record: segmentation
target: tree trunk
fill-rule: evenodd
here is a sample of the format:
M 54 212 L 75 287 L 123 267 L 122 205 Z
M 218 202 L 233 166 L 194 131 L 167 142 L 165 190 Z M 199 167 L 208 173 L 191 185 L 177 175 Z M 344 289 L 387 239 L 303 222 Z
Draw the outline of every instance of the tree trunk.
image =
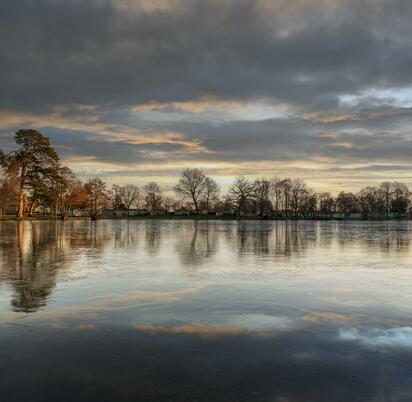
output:
M 25 201 L 24 198 L 24 188 L 25 180 L 26 168 L 24 162 L 21 167 L 20 177 L 19 186 L 18 208 L 17 213 L 17 217 L 19 220 L 24 218 Z
M 195 208 L 196 214 L 200 213 L 199 212 L 198 204 L 196 199 L 193 195 L 192 199 L 193 197 L 193 200 Z
M 36 201 L 33 199 L 30 204 L 29 211 L 29 216 L 31 217 L 33 216 L 33 212 L 35 208 Z
M 25 209 L 24 195 L 22 190 L 21 188 L 19 195 L 18 205 L 17 216 L 18 219 L 23 219 L 24 217 L 24 207 Z

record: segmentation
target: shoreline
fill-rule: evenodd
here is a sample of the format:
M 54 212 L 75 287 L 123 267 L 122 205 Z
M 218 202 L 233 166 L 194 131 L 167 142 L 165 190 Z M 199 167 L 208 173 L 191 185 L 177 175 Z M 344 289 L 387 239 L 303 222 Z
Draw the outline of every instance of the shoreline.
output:
M 289 222 L 306 221 L 322 221 L 345 222 L 378 222 L 401 221 L 411 221 L 412 218 L 370 218 L 366 219 L 358 218 L 347 219 L 331 218 L 269 218 L 256 216 L 254 217 L 243 217 L 239 218 L 228 216 L 219 216 L 219 217 L 211 215 L 201 216 L 147 216 L 113 217 L 109 216 L 99 217 L 96 221 L 105 220 L 176 220 L 180 221 L 184 220 L 203 221 L 216 221 L 220 220 L 231 221 L 285 221 Z M 25 217 L 20 220 L 13 216 L 6 216 L 1 222 L 11 222 L 50 221 L 59 221 L 63 222 L 74 221 L 93 221 L 88 217 L 69 217 L 63 220 L 58 217 L 45 216 Z

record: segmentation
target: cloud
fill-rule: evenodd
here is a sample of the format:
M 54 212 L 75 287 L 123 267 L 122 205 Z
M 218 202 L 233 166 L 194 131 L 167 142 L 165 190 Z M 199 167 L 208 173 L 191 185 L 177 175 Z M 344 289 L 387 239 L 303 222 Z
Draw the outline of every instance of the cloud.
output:
M 45 131 L 66 161 L 87 160 L 89 165 L 72 163 L 71 168 L 83 174 L 119 175 L 152 170 L 152 176 L 163 166 L 173 165 L 173 173 L 189 165 L 203 166 L 219 176 L 242 174 L 253 176 L 265 174 L 309 177 L 322 179 L 335 189 L 353 189 L 356 185 L 355 175 L 372 184 L 386 177 L 412 181 L 406 173 L 412 148 L 411 124 L 412 120 L 412 45 L 410 41 L 412 6 L 405 0 L 339 0 L 284 1 L 250 0 L 163 0 L 154 2 L 143 0 L 36 0 L 3 0 L 0 5 L 0 85 L 0 135 L 2 148 L 11 149 L 13 132 L 22 127 L 34 127 Z M 387 167 L 371 174 L 373 166 Z
M 82 330 L 91 329 L 99 315 L 119 310 L 163 304 L 172 304 L 180 302 L 186 298 L 198 294 L 203 288 L 203 286 L 193 286 L 174 291 L 164 292 L 132 291 L 92 298 L 87 303 L 53 307 L 46 310 L 37 311 L 35 316 L 31 315 L 20 316 L 13 313 L 0 315 L 0 323 L 6 323 L 13 324 L 15 319 L 28 328 L 31 324 L 44 322 L 53 324 L 56 329 L 64 329 L 69 328 L 72 321 L 77 322 L 75 329 Z
M 302 317 L 303 322 L 312 323 L 335 322 L 340 323 L 352 322 L 360 318 L 357 316 L 332 312 L 328 312 L 317 312 L 306 315 Z
M 357 93 L 377 85 L 394 88 L 410 83 L 411 73 L 407 67 L 411 61 L 410 42 L 404 40 L 411 32 L 409 25 L 410 7 L 403 1 L 311 1 L 305 5 L 295 1 L 288 4 L 246 0 L 238 1 L 162 1 L 156 6 L 148 6 L 148 2 L 93 0 L 88 2 L 55 0 L 21 1 L 4 0 L 1 5 L 0 34 L 9 40 L 2 41 L 0 49 L 2 56 L 0 88 L 3 94 L 0 105 L 16 108 L 33 109 L 66 103 L 133 104 L 153 102 L 175 102 L 190 101 L 209 96 L 222 99 L 274 98 L 302 105 L 337 105 L 339 96 Z
M 387 347 L 412 348 L 412 327 L 397 327 L 399 328 L 381 329 L 359 330 L 355 328 L 339 330 L 339 339 L 346 341 L 356 341 L 370 347 Z
M 132 324 L 132 327 L 140 331 L 145 332 L 156 335 L 163 334 L 184 334 L 195 335 L 200 337 L 204 339 L 210 339 L 227 336 L 237 336 L 245 332 L 241 328 L 233 327 L 209 326 L 199 322 L 200 323 L 191 323 L 177 326 L 173 326 L 169 327 L 159 325 L 155 325 L 147 323 L 138 323 Z

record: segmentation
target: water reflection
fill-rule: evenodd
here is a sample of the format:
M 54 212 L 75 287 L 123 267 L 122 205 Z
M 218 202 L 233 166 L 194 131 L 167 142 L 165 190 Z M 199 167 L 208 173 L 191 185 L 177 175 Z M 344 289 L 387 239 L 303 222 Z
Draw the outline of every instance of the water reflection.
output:
M 148 255 L 153 257 L 163 252 L 179 256 L 181 265 L 193 267 L 211 261 L 215 258 L 219 261 L 218 254 L 222 245 L 238 258 L 261 256 L 292 258 L 302 258 L 308 250 L 321 249 L 330 250 L 337 254 L 344 250 L 361 249 L 363 253 L 381 252 L 385 255 L 409 255 L 410 247 L 411 229 L 409 223 L 383 222 L 370 223 L 358 222 L 249 222 L 185 221 L 176 222 L 149 220 L 140 222 L 133 221 L 113 222 L 9 222 L 0 224 L 1 241 L 0 246 L 1 259 L 0 272 L 0 280 L 11 284 L 13 291 L 11 298 L 11 304 L 16 311 L 32 312 L 44 307 L 58 280 L 59 272 L 63 281 L 65 271 L 75 265 L 75 261 L 84 254 L 96 264 L 108 249 L 133 250 L 143 249 Z M 162 240 L 169 244 L 175 245 L 162 251 Z
M 410 399 L 412 363 L 412 315 L 411 224 L 407 222 L 318 222 L 130 220 L 126 221 L 10 222 L 0 223 L 0 345 L 0 400 L 13 401 L 134 401 L 328 401 L 406 401 Z
M 338 244 L 343 248 L 350 247 L 355 243 L 362 244 L 363 247 L 368 248 L 370 252 L 376 251 L 388 254 L 404 252 L 409 252 L 411 229 L 409 223 L 383 222 L 372 222 L 366 225 L 359 222 L 355 224 L 345 223 L 340 225 L 336 225 L 336 234 Z
M 58 273 L 63 272 L 68 267 L 72 265 L 76 259 L 78 250 L 86 250 L 89 255 L 95 258 L 101 253 L 107 243 L 111 238 L 111 234 L 105 226 L 98 226 L 93 223 L 82 227 L 79 232 L 77 223 L 65 223 L 50 221 L 52 222 L 20 222 L 0 225 L 2 240 L 0 244 L 0 252 L 2 263 L 0 267 L 0 280 L 12 284 L 13 292 L 11 299 L 11 304 L 15 311 L 33 312 L 46 305 L 48 298 L 56 285 Z
M 149 220 L 144 222 L 145 239 L 145 245 L 150 255 L 155 255 L 159 252 L 161 245 L 161 237 L 160 222 L 153 220 Z
M 5 263 L 2 270 L 2 278 L 8 279 L 12 281 L 14 290 L 12 297 L 11 303 L 16 311 L 35 311 L 40 307 L 45 305 L 46 301 L 56 284 L 56 276 L 58 267 L 64 263 L 65 255 L 64 251 L 68 240 L 61 232 L 61 227 L 53 224 L 43 225 L 29 225 L 21 222 L 11 229 L 15 232 L 8 236 L 9 241 L 2 242 L 2 258 Z
M 181 260 L 184 265 L 195 266 L 207 260 L 215 255 L 218 247 L 219 235 L 216 225 L 207 221 L 193 221 L 195 222 L 186 223 L 178 227 L 176 235 L 177 235 L 176 251 L 181 258 Z

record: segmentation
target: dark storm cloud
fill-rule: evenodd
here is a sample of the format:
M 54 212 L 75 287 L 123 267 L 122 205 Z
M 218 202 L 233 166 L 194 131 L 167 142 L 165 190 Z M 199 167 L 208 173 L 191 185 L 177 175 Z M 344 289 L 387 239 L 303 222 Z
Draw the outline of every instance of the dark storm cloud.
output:
M 188 100 L 205 96 L 233 99 L 247 99 L 271 97 L 299 104 L 328 107 L 337 104 L 338 96 L 378 85 L 388 86 L 409 85 L 411 81 L 412 44 L 407 39 L 412 32 L 409 25 L 412 9 L 407 1 L 349 1 L 337 2 L 315 1 L 304 3 L 295 1 L 271 3 L 263 1 L 191 1 L 169 2 L 175 6 L 146 11 L 140 2 L 97 0 L 85 1 L 75 0 L 2 0 L 0 7 L 0 57 L 0 91 L 2 95 L 0 105 L 4 108 L 32 110 L 58 104 L 78 103 L 101 104 L 129 104 L 153 101 Z
M 8 151 L 14 146 L 10 140 L 16 130 L 23 127 L 36 127 L 49 136 L 63 158 L 89 158 L 115 174 L 128 176 L 140 164 L 156 163 L 160 168 L 147 168 L 148 174 L 165 174 L 163 162 L 173 162 L 168 172 L 175 174 L 192 161 L 207 165 L 208 171 L 224 175 L 223 163 L 231 165 L 230 174 L 254 174 L 253 167 L 240 167 L 242 163 L 273 162 L 283 164 L 299 162 L 301 169 L 316 169 L 314 165 L 303 166 L 304 161 L 321 162 L 323 168 L 341 175 L 363 169 L 364 177 L 374 165 L 381 176 L 388 172 L 400 172 L 408 169 L 412 146 L 410 128 L 412 121 L 412 49 L 411 3 L 404 0 L 329 1 L 207 0 L 89 0 L 3 0 L 0 4 L 0 146 Z M 348 164 L 363 163 L 364 169 Z

